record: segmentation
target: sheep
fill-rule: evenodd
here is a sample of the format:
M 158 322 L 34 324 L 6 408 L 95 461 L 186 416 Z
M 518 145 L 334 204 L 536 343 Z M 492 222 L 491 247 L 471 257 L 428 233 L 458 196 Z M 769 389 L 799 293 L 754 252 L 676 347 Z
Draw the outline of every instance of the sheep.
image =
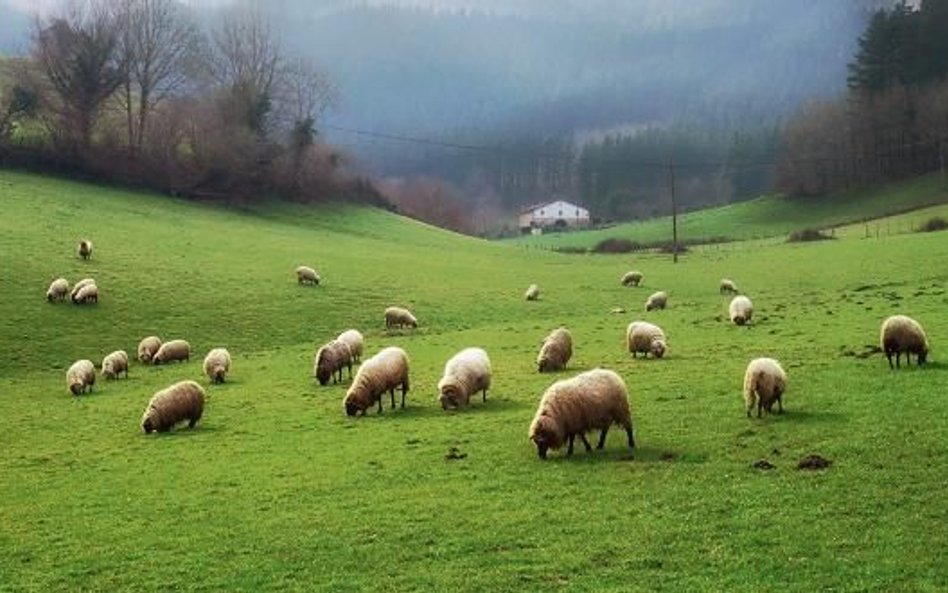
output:
M 554 372 L 565 368 L 572 355 L 572 338 L 570 332 L 565 328 L 561 327 L 550 333 L 543 341 L 537 360 L 538 372 L 542 373 L 547 372 Z
M 491 382 L 491 365 L 488 355 L 482 348 L 468 348 L 459 352 L 448 361 L 445 366 L 443 376 L 438 383 L 439 397 L 443 410 L 456 409 L 469 404 L 470 396 L 478 391 L 482 391 L 482 402 L 486 402 L 486 395 Z
M 313 375 L 318 381 L 320 385 L 326 385 L 331 377 L 333 382 L 342 381 L 342 369 L 347 367 L 350 380 L 352 376 L 352 353 L 347 343 L 339 340 L 333 340 L 318 349 L 314 360 Z M 338 371 L 338 381 L 336 376 Z
M 525 300 L 530 301 L 535 301 L 539 299 L 540 293 L 539 288 L 537 284 L 531 284 L 528 288 L 525 293 Z
M 295 271 L 298 279 L 298 284 L 309 284 L 318 285 L 320 281 L 318 274 L 313 268 L 301 265 L 297 267 Z
M 401 307 L 389 307 L 384 311 L 386 326 L 386 328 L 407 326 L 413 328 L 417 328 L 417 321 L 414 315 L 406 309 Z
M 127 379 L 128 375 L 128 354 L 123 350 L 117 350 L 107 355 L 102 362 L 102 374 L 107 379 L 113 379 L 118 378 L 123 371 Z
M 729 316 L 732 323 L 739 326 L 743 326 L 751 321 L 753 314 L 753 306 L 751 301 L 747 296 L 740 295 L 733 298 L 729 306 Z
M 83 287 L 96 284 L 95 280 L 91 278 L 86 278 L 77 282 L 72 288 L 70 292 L 70 300 L 74 300 L 77 294 Z
M 358 331 L 354 329 L 350 329 L 341 333 L 336 339 L 347 344 L 349 347 L 353 361 L 357 363 L 361 361 L 364 345 L 363 335 Z
M 72 298 L 73 304 L 78 304 L 97 303 L 99 295 L 97 286 L 94 284 L 87 284 L 80 289 Z
M 663 358 L 667 348 L 665 335 L 662 329 L 656 325 L 643 321 L 633 321 L 627 328 L 627 334 L 626 332 L 628 350 L 633 354 L 634 359 L 639 352 L 643 352 L 647 359 L 649 352 L 656 358 Z
M 766 409 L 770 414 L 774 402 L 777 401 L 779 413 L 783 414 L 782 397 L 787 387 L 787 376 L 778 361 L 770 358 L 757 358 L 750 362 L 745 373 L 743 387 L 743 395 L 746 406 L 747 417 L 751 417 L 751 410 L 757 405 L 757 416 L 761 417 L 762 409 Z
M 58 278 L 51 283 L 46 293 L 46 297 L 49 302 L 58 301 L 63 302 L 70 291 L 69 282 L 63 278 Z
M 77 248 L 77 256 L 85 260 L 92 258 L 93 246 L 92 241 L 84 239 L 79 241 Z
M 656 309 L 664 310 L 666 306 L 668 297 L 667 293 L 663 291 L 659 291 L 649 296 L 645 304 L 645 311 L 647 312 Z
M 893 369 L 892 358 L 894 353 L 896 360 L 895 368 L 900 368 L 900 354 L 905 353 L 907 364 L 910 365 L 910 354 L 916 354 L 918 367 L 926 363 L 929 350 L 929 343 L 926 335 L 920 324 L 910 317 L 902 315 L 896 315 L 886 318 L 882 325 L 880 335 L 881 346 L 887 358 L 890 368 Z
M 184 340 L 178 339 L 163 343 L 155 353 L 152 358 L 152 364 L 157 365 L 172 361 L 188 361 L 190 356 L 190 346 L 188 342 Z
M 229 371 L 231 363 L 231 358 L 227 349 L 223 348 L 214 348 L 206 356 L 203 362 L 203 369 L 206 376 L 215 384 L 225 382 L 226 375 Z
M 385 391 L 390 391 L 392 408 L 395 409 L 395 388 L 401 386 L 402 395 L 401 408 L 405 407 L 405 396 L 410 387 L 409 382 L 409 360 L 404 350 L 397 347 L 387 347 L 374 356 L 366 360 L 360 367 L 344 399 L 344 405 L 347 416 L 365 415 L 368 408 L 377 402 L 378 413 L 382 413 L 382 396 Z
M 732 280 L 725 278 L 720 281 L 720 293 L 723 294 L 727 293 L 736 295 L 739 292 L 735 284 Z
M 625 273 L 621 279 L 621 284 L 624 286 L 631 286 L 635 287 L 639 286 L 643 278 L 643 274 L 638 271 L 630 271 Z
M 156 336 L 148 336 L 140 341 L 137 350 L 137 357 L 140 362 L 147 364 L 151 362 L 156 352 L 160 349 L 162 342 L 160 338 Z
M 91 393 L 93 385 L 95 384 L 96 376 L 94 364 L 90 360 L 84 359 L 76 362 L 67 369 L 66 378 L 67 386 L 72 394 L 77 396 L 87 392 Z
M 188 428 L 193 428 L 203 415 L 205 393 L 202 387 L 194 381 L 187 380 L 176 383 L 165 389 L 156 392 L 150 400 L 142 416 L 141 427 L 146 434 L 156 431 L 161 432 L 167 432 L 177 423 L 185 420 L 189 421 Z
M 569 379 L 556 382 L 545 391 L 529 429 L 529 438 L 536 445 L 539 458 L 546 459 L 548 449 L 559 449 L 564 442 L 568 443 L 567 456 L 572 456 L 575 436 L 579 436 L 588 451 L 592 449 L 586 437 L 586 432 L 597 429 L 602 430 L 597 448 L 603 449 L 609 427 L 615 422 L 626 430 L 629 448 L 634 450 L 633 425 L 625 383 L 614 371 L 602 369 L 594 369 Z

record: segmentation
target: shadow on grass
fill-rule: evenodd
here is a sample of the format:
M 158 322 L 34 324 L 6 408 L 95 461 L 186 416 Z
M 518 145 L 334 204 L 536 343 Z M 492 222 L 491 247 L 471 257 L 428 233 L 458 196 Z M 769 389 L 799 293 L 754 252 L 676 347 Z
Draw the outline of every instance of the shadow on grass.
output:
M 660 463 L 706 463 L 710 457 L 705 453 L 691 452 L 659 448 L 648 446 L 636 446 L 634 450 L 614 445 L 607 445 L 606 449 L 601 451 L 594 448 L 591 452 L 586 452 L 581 443 L 576 443 L 573 456 L 567 456 L 565 447 L 555 452 L 550 452 L 546 462 L 567 463 L 642 463 L 647 464 Z

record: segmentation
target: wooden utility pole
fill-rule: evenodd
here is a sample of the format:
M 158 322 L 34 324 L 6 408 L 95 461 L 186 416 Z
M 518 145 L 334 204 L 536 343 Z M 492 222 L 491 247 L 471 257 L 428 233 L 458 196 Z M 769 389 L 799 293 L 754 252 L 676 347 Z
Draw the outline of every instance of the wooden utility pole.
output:
M 668 169 L 668 179 L 671 197 L 672 213 L 672 223 L 673 243 L 672 247 L 673 253 L 673 263 L 677 263 L 678 259 L 678 249 L 677 218 L 677 207 L 675 187 L 675 172 L 673 159 L 669 156 Z

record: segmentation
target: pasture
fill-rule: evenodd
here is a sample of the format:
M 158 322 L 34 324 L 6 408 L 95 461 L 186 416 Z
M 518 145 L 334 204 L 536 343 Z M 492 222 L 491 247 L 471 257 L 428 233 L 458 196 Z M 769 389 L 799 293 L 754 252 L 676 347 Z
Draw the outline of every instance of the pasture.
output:
M 945 470 L 948 465 L 948 314 L 948 233 L 692 250 L 675 266 L 667 255 L 569 256 L 464 238 L 386 212 L 346 206 L 276 206 L 230 211 L 137 193 L 0 171 L 0 344 L 0 590 L 378 590 L 783 591 L 943 590 L 948 587 Z M 542 392 L 555 380 L 599 366 L 616 370 L 628 384 L 638 446 L 632 459 L 621 430 L 611 430 L 605 451 L 539 460 L 526 432 Z M 367 356 L 390 344 L 404 348 L 412 358 L 408 408 L 351 419 L 342 410 L 345 385 L 317 386 L 311 375 L 315 348 L 351 326 L 364 332 Z M 80 357 L 95 360 L 151 334 L 189 340 L 195 352 L 189 363 L 147 368 L 133 361 L 128 380 L 98 381 L 91 396 L 74 398 L 65 387 L 64 370 Z M 447 358 L 467 345 L 484 347 L 492 358 L 495 379 L 486 401 L 448 415 L 439 408 L 435 387 Z M 154 392 L 180 379 L 198 379 L 210 395 L 203 419 L 195 429 L 145 436 L 138 425 L 145 405 Z M 746 362 L 762 354 L 780 359 L 790 376 L 784 415 L 746 419 L 740 389 Z M 882 319 L 900 311 L 924 325 L 933 344 L 929 366 L 890 371 L 882 355 L 872 354 Z M 663 326 L 670 349 L 663 360 L 634 360 L 624 349 L 624 327 L 636 318 Z M 567 372 L 540 376 L 534 363 L 540 339 L 560 324 L 572 330 L 575 351 Z M 98 305 L 48 304 L 43 295 L 50 280 L 95 277 L 101 296 Z M 731 276 L 756 304 L 754 324 L 741 328 L 730 325 L 717 281 Z M 212 387 L 200 372 L 205 352 L 226 345 L 235 360 L 227 384 Z M 419 329 L 385 332 L 381 311 L 389 305 L 408 306 L 418 317 Z M 293 268 L 312 264 L 324 279 L 319 287 L 298 287 Z M 659 288 L 670 293 L 668 310 L 643 313 L 644 299 Z M 832 461 L 823 471 L 797 470 L 797 461 L 813 453 Z M 646 274 L 642 288 L 623 288 L 618 278 L 633 267 Z M 91 261 L 75 258 L 75 242 L 85 236 L 96 243 Z M 524 302 L 524 288 L 535 281 L 542 291 L 539 302 Z

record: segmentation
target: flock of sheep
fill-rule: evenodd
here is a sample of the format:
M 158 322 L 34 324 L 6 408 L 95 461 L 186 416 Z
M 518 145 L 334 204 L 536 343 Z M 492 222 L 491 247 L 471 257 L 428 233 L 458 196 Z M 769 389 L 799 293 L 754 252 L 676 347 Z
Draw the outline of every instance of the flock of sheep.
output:
M 541 458 L 566 444 L 568 456 L 573 453 L 574 440 L 578 436 L 587 450 L 592 450 L 585 433 L 600 429 L 598 448 L 603 448 L 609 428 L 615 423 L 626 431 L 629 447 L 634 449 L 634 433 L 626 385 L 620 376 L 611 370 L 598 368 L 552 384 L 543 395 L 528 432 Z M 392 408 L 396 408 L 396 390 L 401 390 L 401 407 L 410 388 L 408 354 L 400 347 L 387 347 L 363 361 L 364 337 L 358 330 L 348 329 L 318 349 L 313 362 L 313 377 L 321 385 L 342 382 L 345 368 L 351 381 L 342 403 L 347 416 L 365 415 L 374 405 L 381 414 L 385 392 L 390 394 Z M 487 352 L 479 348 L 465 348 L 448 360 L 438 386 L 440 404 L 447 411 L 468 405 L 472 396 L 480 392 L 485 403 L 493 372 Z M 186 420 L 191 428 L 202 418 L 206 392 L 197 382 L 184 380 L 154 394 L 141 419 L 143 432 L 166 431 Z M 777 359 L 759 357 L 749 362 L 744 375 L 743 394 L 748 418 L 756 406 L 758 418 L 777 403 L 779 413 L 783 412 L 782 398 L 787 388 L 787 376 Z M 914 353 L 918 366 L 926 362 L 930 343 L 921 326 L 908 316 L 896 315 L 884 320 L 879 341 L 891 368 L 900 367 L 901 355 L 905 353 L 907 364 Z M 668 349 L 664 331 L 653 323 L 637 320 L 626 327 L 626 346 L 632 356 L 662 358 Z M 573 354 L 570 330 L 561 327 L 551 332 L 543 341 L 535 363 L 540 374 L 564 370 Z M 190 359 L 191 347 L 185 340 L 162 341 L 156 336 L 147 336 L 138 345 L 137 358 L 141 363 L 155 365 Z M 46 299 L 63 301 L 68 293 L 73 303 L 97 302 L 98 293 L 94 279 L 85 279 L 71 288 L 65 279 L 59 278 L 50 285 Z M 754 310 L 751 300 L 740 293 L 732 279 L 722 279 L 719 293 L 734 295 L 729 306 L 730 322 L 740 326 L 751 322 Z M 91 392 L 97 375 L 92 360 L 79 360 L 66 373 L 67 385 L 73 396 Z M 232 362 L 228 350 L 215 347 L 204 357 L 203 372 L 211 383 L 224 383 Z M 127 376 L 129 363 L 127 353 L 119 349 L 103 358 L 100 371 L 106 379 Z M 384 314 L 386 328 L 418 328 L 418 320 L 408 309 L 390 306 Z M 300 284 L 319 285 L 319 275 L 312 267 L 300 266 L 295 271 Z M 666 309 L 669 296 L 664 292 L 655 292 L 645 301 L 645 311 Z M 620 279 L 623 286 L 641 286 L 644 274 L 631 270 Z M 76 253 L 85 260 L 92 256 L 92 242 L 82 240 Z M 534 283 L 524 295 L 527 301 L 539 300 L 541 290 Z M 351 370 L 354 363 L 360 365 L 354 377 Z

